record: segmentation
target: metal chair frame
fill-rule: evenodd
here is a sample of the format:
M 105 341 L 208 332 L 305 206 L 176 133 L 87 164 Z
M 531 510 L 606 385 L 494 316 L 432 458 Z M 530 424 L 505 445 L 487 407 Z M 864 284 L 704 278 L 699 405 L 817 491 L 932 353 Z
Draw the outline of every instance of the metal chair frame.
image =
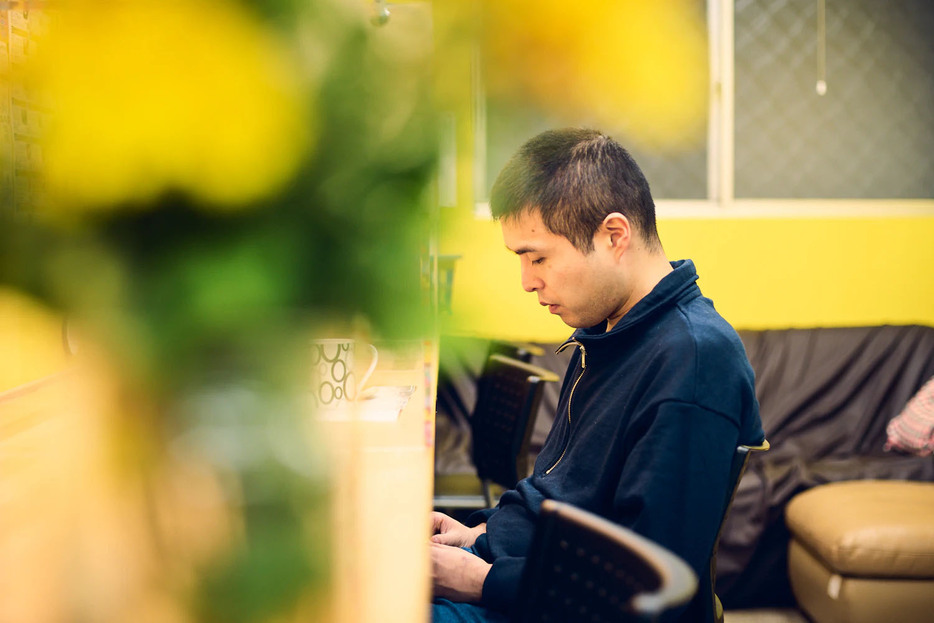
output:
M 768 440 L 764 439 L 762 443 L 756 446 L 744 445 L 738 445 L 731 464 L 730 479 L 731 486 L 728 494 L 724 502 L 722 517 L 710 559 L 710 571 L 711 593 L 713 597 L 714 620 L 720 623 L 724 621 L 723 607 L 716 593 L 716 559 L 721 535 L 729 512 L 752 453 L 769 451 L 770 447 Z

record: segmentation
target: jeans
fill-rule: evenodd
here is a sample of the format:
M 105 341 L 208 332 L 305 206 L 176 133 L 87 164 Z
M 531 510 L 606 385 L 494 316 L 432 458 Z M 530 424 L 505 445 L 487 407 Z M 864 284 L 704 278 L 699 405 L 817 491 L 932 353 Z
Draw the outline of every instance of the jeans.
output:
M 432 623 L 508 623 L 509 617 L 505 614 L 487 609 L 473 604 L 452 602 L 446 599 L 436 598 L 432 603 Z

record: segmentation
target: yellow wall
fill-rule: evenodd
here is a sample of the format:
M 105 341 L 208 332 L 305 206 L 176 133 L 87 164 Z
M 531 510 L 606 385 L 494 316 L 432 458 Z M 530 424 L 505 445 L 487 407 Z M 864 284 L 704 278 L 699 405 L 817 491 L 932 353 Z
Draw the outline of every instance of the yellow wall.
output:
M 718 310 L 737 328 L 770 328 L 920 323 L 934 325 L 934 216 L 800 218 L 660 218 L 659 231 L 669 259 L 690 257 L 697 264 L 702 292 L 714 300 Z M 462 256 L 457 263 L 452 301 L 453 314 L 443 320 L 445 331 L 529 341 L 561 341 L 571 330 L 537 304 L 535 295 L 523 292 L 519 280 L 519 260 L 504 248 L 498 223 L 476 219 L 464 210 L 445 210 L 441 251 Z

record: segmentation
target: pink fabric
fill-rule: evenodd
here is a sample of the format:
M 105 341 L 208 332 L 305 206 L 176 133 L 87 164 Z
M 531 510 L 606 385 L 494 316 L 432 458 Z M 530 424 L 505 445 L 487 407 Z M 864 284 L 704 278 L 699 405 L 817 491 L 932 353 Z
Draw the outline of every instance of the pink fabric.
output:
M 934 453 L 934 377 L 932 377 L 909 401 L 901 413 L 890 421 L 887 427 L 888 440 L 885 446 L 886 450 L 896 449 L 921 456 L 928 456 Z

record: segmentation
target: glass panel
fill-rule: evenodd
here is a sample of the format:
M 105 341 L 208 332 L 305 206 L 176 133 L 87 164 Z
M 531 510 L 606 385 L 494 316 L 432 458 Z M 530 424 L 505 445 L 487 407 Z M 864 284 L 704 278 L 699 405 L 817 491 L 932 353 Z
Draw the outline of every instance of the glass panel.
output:
M 495 99 L 491 96 L 486 102 L 485 159 L 479 164 L 486 183 L 479 183 L 476 189 L 480 201 L 486 200 L 497 175 L 510 156 L 529 138 L 547 129 L 571 126 L 596 128 L 611 136 L 629 150 L 646 175 L 656 199 L 707 199 L 707 137 L 702 126 L 697 139 L 681 138 L 684 142 L 676 147 L 670 145 L 666 148 L 650 146 L 643 127 L 637 127 L 639 119 L 620 110 L 619 117 L 595 123 L 586 117 L 592 112 L 578 111 L 564 112 L 559 119 L 552 110 L 545 112 L 513 103 L 508 104 Z M 680 11 L 691 10 L 689 23 L 701 28 L 706 12 L 705 0 L 683 0 L 679 3 L 667 3 Z M 673 47 L 670 41 L 662 41 L 660 49 L 645 53 L 638 59 L 651 68 L 651 60 L 646 60 L 645 54 L 660 54 Z M 600 75 L 610 81 L 627 70 L 624 66 Z M 659 19 L 670 19 L 662 9 L 657 9 Z M 633 84 L 645 84 L 646 78 L 640 74 Z M 576 11 L 597 11 L 602 9 L 575 8 Z M 700 62 L 705 68 L 709 58 L 705 55 Z M 686 93 L 692 87 L 683 84 L 679 87 Z M 658 66 L 665 67 L 665 59 L 659 59 Z M 604 104 L 613 100 L 609 96 Z M 627 83 L 620 77 L 620 84 Z
M 622 129 L 603 126 L 593 126 L 584 120 L 573 121 L 550 119 L 544 115 L 528 109 L 519 111 L 502 107 L 490 102 L 487 109 L 487 133 L 486 186 L 481 200 L 485 201 L 499 172 L 509 158 L 526 140 L 547 129 L 571 126 L 595 127 L 611 136 L 630 152 L 642 170 L 650 185 L 654 199 L 702 199 L 707 197 L 707 152 L 706 137 L 699 143 L 677 152 L 659 152 L 641 147 L 627 140 L 627 133 Z
M 934 4 L 929 0 L 826 0 L 826 94 L 817 93 L 819 40 L 818 11 L 820 0 L 736 0 L 735 9 L 735 197 L 742 198 L 934 198 Z

